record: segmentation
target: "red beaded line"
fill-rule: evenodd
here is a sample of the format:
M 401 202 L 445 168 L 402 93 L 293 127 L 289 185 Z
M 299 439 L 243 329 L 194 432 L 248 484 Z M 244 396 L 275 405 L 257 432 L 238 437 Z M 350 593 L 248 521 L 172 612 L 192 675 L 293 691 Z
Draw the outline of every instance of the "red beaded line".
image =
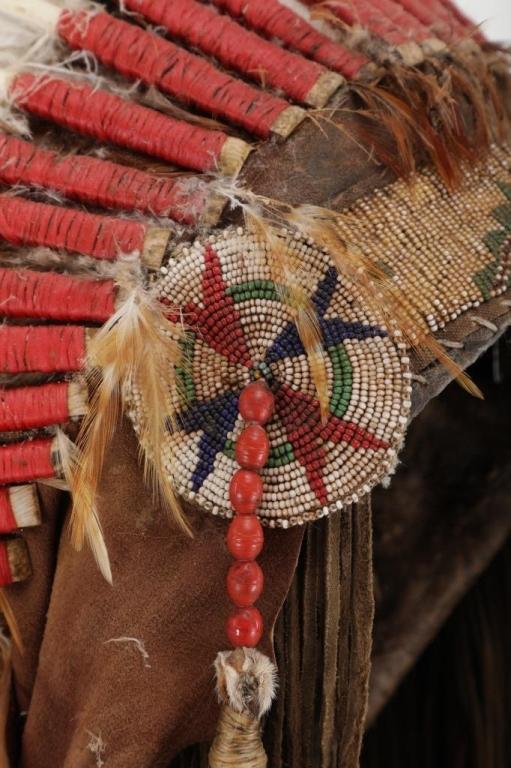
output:
M 144 243 L 148 230 L 147 225 L 136 221 L 92 214 L 83 211 L 35 202 L 19 197 L 0 197 L 0 237 L 14 245 L 44 246 L 53 249 L 61 249 L 102 260 L 113 260 L 123 253 L 143 252 Z
M 392 45 L 397 46 L 412 40 L 418 42 L 431 38 L 431 33 L 413 16 L 392 0 L 344 0 L 329 0 L 323 5 L 334 13 L 337 17 L 350 26 L 359 25 L 365 27 L 372 33 Z M 314 2 L 308 4 L 316 4 L 316 0 Z
M 262 570 L 255 561 L 263 547 L 264 539 L 262 526 L 256 514 L 262 499 L 263 483 L 259 472 L 267 463 L 269 452 L 269 440 L 264 426 L 272 417 L 275 404 L 273 395 L 265 383 L 260 381 L 249 384 L 242 392 L 239 401 L 239 411 L 246 424 L 236 443 L 235 454 L 239 467 L 230 482 L 229 497 L 235 516 L 229 526 L 227 536 L 227 547 L 236 562 L 231 566 L 227 575 L 227 592 L 235 608 L 227 620 L 226 631 L 229 642 L 235 647 L 256 647 L 260 640 L 263 632 L 263 619 L 261 613 L 254 605 L 262 593 L 264 582 Z
M 28 372 L 40 372 L 44 373 L 61 372 L 73 372 L 81 369 L 86 355 L 86 329 L 79 326 L 36 326 L 0 325 L 0 373 L 14 374 Z
M 272 38 L 277 38 L 285 45 L 337 72 L 349 79 L 354 79 L 363 66 L 368 63 L 368 59 L 361 54 L 350 50 L 331 40 L 294 12 L 276 0 L 213 0 L 216 6 L 234 16 L 241 17 L 251 28 Z
M 153 86 L 187 104 L 191 104 L 207 113 L 221 117 L 263 138 L 268 137 L 274 124 L 283 111 L 290 107 L 286 101 L 254 88 L 222 72 L 206 60 L 150 32 L 101 12 L 91 15 L 85 12 L 74 12 L 64 11 L 59 18 L 58 33 L 72 49 L 92 51 L 102 63 L 129 77 Z
M 30 318 L 63 321 L 88 321 L 103 324 L 115 311 L 115 288 L 112 280 L 88 280 L 52 273 L 0 268 L 0 317 Z
M 157 111 L 136 104 L 109 92 L 85 84 L 51 76 L 37 76 L 27 72 L 15 77 L 10 87 L 10 97 L 16 106 L 39 117 L 56 123 L 76 132 L 158 158 L 185 168 L 202 171 L 216 171 L 227 136 L 224 132 L 209 130 L 173 119 Z
M 0 533 L 8 533 L 18 529 L 18 524 L 14 514 L 12 507 L 9 488 L 0 488 Z
M 0 541 L 0 587 L 4 587 L 13 583 L 13 577 L 11 571 L 9 559 L 7 549 L 7 541 Z
M 30 482 L 34 480 L 55 477 L 56 473 L 53 463 L 54 449 L 54 440 L 50 438 L 45 438 L 0 446 L 0 484 L 5 485 Z
M 186 224 L 194 224 L 204 211 L 207 200 L 207 186 L 197 179 L 171 179 L 163 178 L 115 163 L 83 155 L 70 155 L 62 157 L 55 152 L 39 148 L 32 143 L 0 133 L 0 180 L 9 185 L 21 184 L 54 190 L 68 197 L 102 207 L 142 212 L 170 218 Z
M 282 90 L 287 96 L 302 103 L 322 107 L 326 99 L 320 104 L 310 98 L 311 92 L 326 70 L 317 63 L 309 61 L 274 44 L 249 31 L 228 17 L 217 13 L 214 9 L 194 0 L 144 0 L 124 0 L 126 8 L 141 14 L 154 23 L 165 27 L 172 35 L 180 38 L 190 45 L 208 55 L 213 56 L 224 65 L 266 85 Z
M 69 403 L 70 392 L 68 382 L 60 382 L 41 385 L 8 389 L 0 389 L 0 432 L 5 432 L 29 429 L 35 429 L 57 424 L 62 424 L 70 420 Z

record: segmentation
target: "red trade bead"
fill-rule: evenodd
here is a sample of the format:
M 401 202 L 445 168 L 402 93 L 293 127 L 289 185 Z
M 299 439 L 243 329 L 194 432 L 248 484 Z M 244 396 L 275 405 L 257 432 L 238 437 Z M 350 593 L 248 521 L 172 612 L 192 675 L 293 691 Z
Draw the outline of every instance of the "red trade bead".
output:
M 268 459 L 270 447 L 268 435 L 262 426 L 255 424 L 251 424 L 244 428 L 237 440 L 235 450 L 236 459 L 239 465 L 244 468 L 254 470 L 262 469 L 265 465 Z
M 241 393 L 239 399 L 239 412 L 244 420 L 250 422 L 255 422 L 262 425 L 266 424 L 271 418 L 274 412 L 275 402 L 273 394 L 264 381 L 255 381 L 245 387 Z
M 237 647 L 256 647 L 260 640 L 263 632 L 263 620 L 260 611 L 254 607 L 237 609 L 227 620 L 226 625 L 226 631 L 228 639 L 232 646 Z
M 245 515 L 251 515 L 256 511 L 261 501 L 263 493 L 263 483 L 261 477 L 253 471 L 245 469 L 239 469 L 234 474 L 231 480 L 229 488 L 229 495 L 231 506 L 238 514 Z
M 230 600 L 238 607 L 248 607 L 254 604 L 258 599 L 263 591 L 264 579 L 263 573 L 259 565 L 255 562 L 238 562 L 231 565 L 227 575 L 227 590 Z
M 262 527 L 258 519 L 255 515 L 244 515 L 233 518 L 229 526 L 227 536 L 227 547 L 232 556 L 238 560 L 249 561 L 254 560 L 260 553 L 263 547 L 264 537 Z

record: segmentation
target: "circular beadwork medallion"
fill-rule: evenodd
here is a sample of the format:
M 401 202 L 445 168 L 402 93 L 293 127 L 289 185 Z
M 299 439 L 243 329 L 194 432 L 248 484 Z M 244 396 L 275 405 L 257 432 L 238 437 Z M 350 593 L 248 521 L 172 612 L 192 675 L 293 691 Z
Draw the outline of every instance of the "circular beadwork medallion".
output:
M 326 352 L 330 399 L 327 419 L 322 422 L 307 359 L 288 305 L 283 301 L 284 290 L 272 280 L 270 247 L 251 232 L 231 228 L 205 241 L 178 247 L 157 284 L 163 300 L 177 307 L 187 329 L 182 343 L 183 361 L 177 371 L 177 388 L 171 395 L 178 415 L 175 426 L 168 428 L 164 462 L 178 493 L 211 513 L 231 517 L 227 487 L 236 467 L 234 445 L 243 425 L 237 409 L 240 392 L 251 380 L 262 376 L 275 394 L 276 412 L 267 427 L 271 448 L 267 465 L 263 471 L 264 495 L 258 514 L 268 525 L 286 527 L 319 517 L 364 495 L 393 469 L 408 417 L 411 388 L 405 348 L 364 306 L 363 298 L 350 282 L 338 274 L 327 253 L 292 233 L 281 234 L 282 244 L 301 265 L 300 278 L 316 309 Z

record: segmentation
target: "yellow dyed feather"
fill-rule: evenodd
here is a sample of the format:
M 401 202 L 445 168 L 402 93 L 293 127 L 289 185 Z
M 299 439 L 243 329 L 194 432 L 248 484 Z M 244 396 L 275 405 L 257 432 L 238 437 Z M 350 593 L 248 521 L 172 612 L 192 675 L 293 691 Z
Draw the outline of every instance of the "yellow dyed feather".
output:
M 81 548 L 95 514 L 95 501 L 106 452 L 122 411 L 126 410 L 128 393 L 133 392 L 139 396 L 143 405 L 143 416 L 138 437 L 143 461 L 145 478 L 151 485 L 155 497 L 161 497 L 172 518 L 184 531 L 191 533 L 163 463 L 163 446 L 168 424 L 173 422 L 170 393 L 175 386 L 175 366 L 179 359 L 179 337 L 182 330 L 165 319 L 162 307 L 154 296 L 144 288 L 142 276 L 127 270 L 125 275 L 119 275 L 117 281 L 125 297 L 119 309 L 95 335 L 88 348 L 89 380 L 91 394 L 89 411 L 83 421 L 77 442 L 79 449 L 79 461 L 72 483 L 74 504 L 71 522 L 71 539 L 76 549 Z

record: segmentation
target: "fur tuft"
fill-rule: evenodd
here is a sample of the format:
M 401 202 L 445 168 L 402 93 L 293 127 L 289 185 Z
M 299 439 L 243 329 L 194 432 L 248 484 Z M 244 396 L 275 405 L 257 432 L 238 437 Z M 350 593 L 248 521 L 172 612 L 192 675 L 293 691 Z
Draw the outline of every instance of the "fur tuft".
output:
M 277 679 L 277 674 L 275 666 L 269 658 L 256 649 L 250 648 L 239 648 L 234 651 L 219 652 L 215 661 L 215 666 L 217 685 L 217 692 L 220 703 L 227 705 L 240 714 L 248 714 L 259 719 L 269 710 L 276 693 Z

